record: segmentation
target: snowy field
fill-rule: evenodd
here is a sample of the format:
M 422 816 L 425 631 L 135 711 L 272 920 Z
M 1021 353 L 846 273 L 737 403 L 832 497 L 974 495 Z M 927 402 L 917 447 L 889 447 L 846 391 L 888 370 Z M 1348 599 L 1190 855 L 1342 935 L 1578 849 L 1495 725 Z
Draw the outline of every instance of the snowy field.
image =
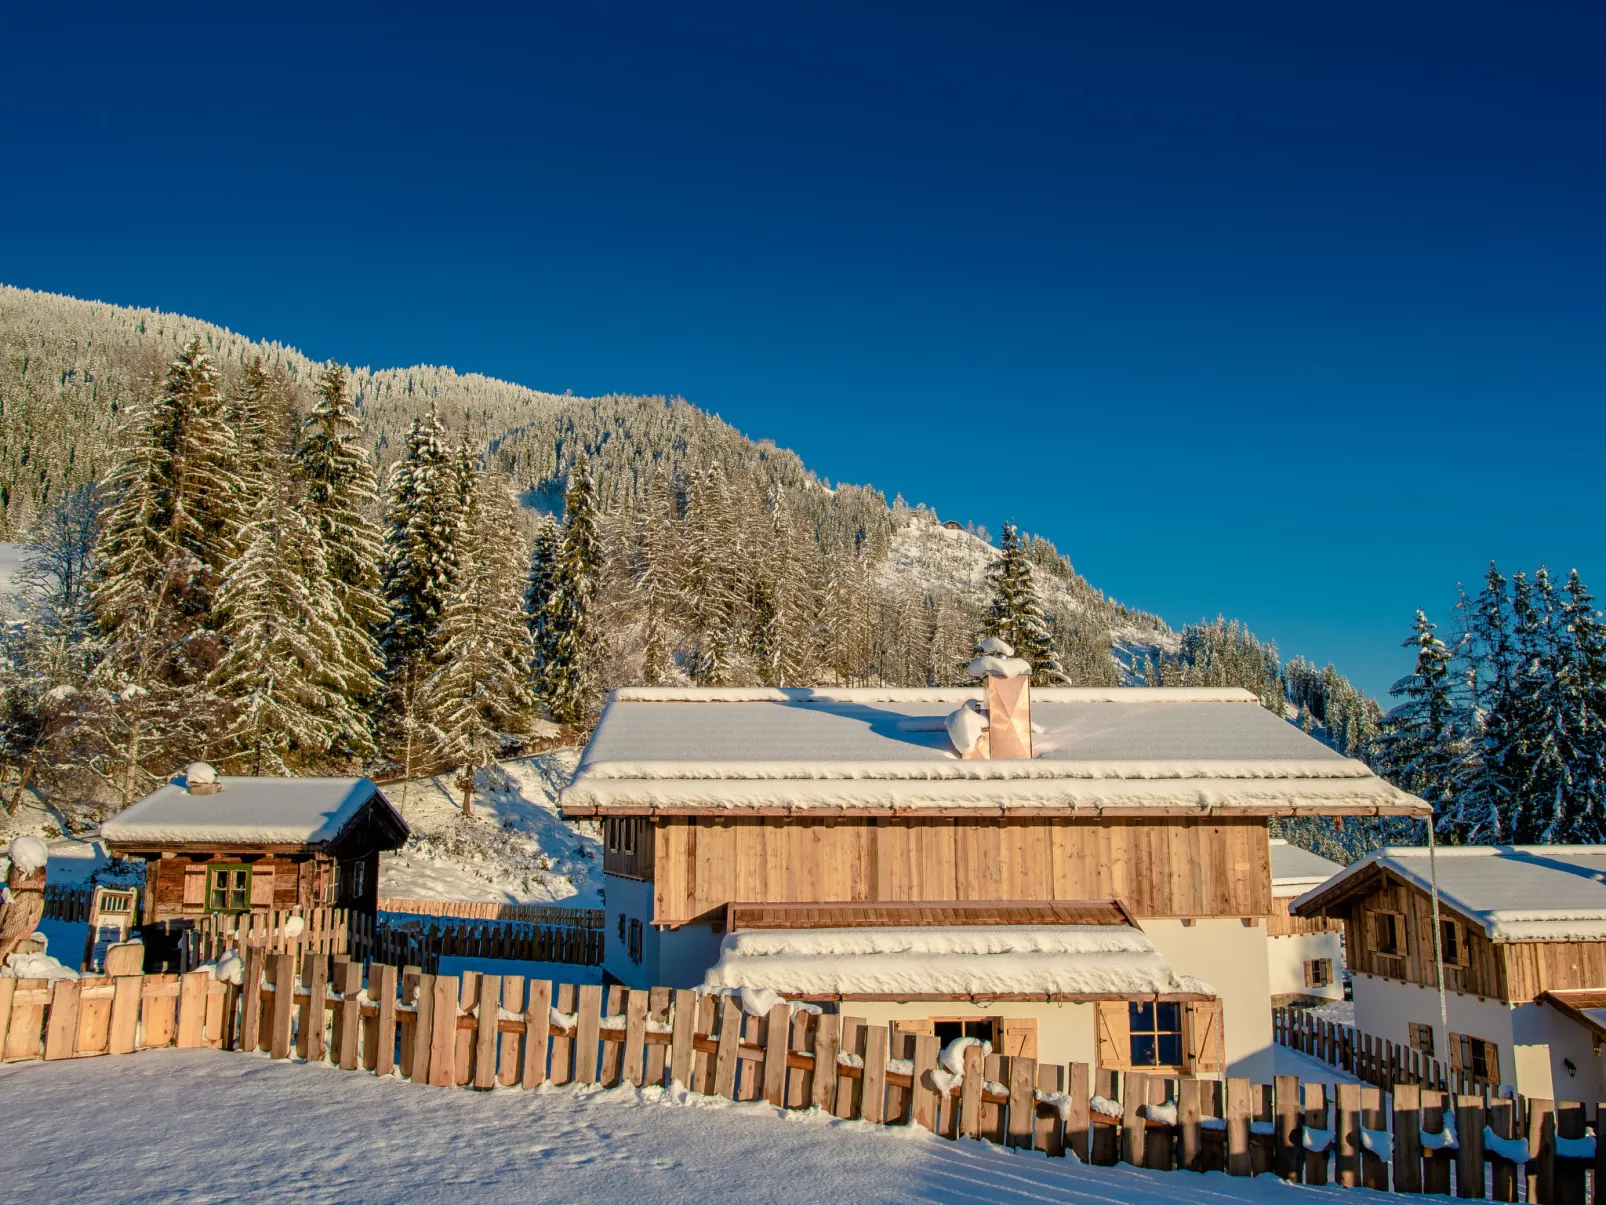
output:
M 385 793 L 402 811 L 414 833 L 405 848 L 381 857 L 380 890 L 384 896 L 441 900 L 550 903 L 589 909 L 600 905 L 601 843 L 595 823 L 568 824 L 558 817 L 554 798 L 573 773 L 580 750 L 561 748 L 478 772 L 471 817 L 461 816 L 461 793 L 445 776 L 411 780 L 404 792 L 400 783 L 386 784 Z
M 1352 1189 L 1303 1189 L 1274 1180 L 1086 1167 L 967 1142 L 951 1143 L 917 1131 L 696 1098 L 681 1104 L 661 1089 L 470 1092 L 220 1052 L 170 1050 L 125 1057 L 0 1067 L 0 1193 L 6 1200 L 133 1204 L 167 1201 L 493 1203 L 620 1201 L 809 1205 L 813 1202 L 1063 1203 L 1101 1205 L 1360 1202 L 1378 1194 Z

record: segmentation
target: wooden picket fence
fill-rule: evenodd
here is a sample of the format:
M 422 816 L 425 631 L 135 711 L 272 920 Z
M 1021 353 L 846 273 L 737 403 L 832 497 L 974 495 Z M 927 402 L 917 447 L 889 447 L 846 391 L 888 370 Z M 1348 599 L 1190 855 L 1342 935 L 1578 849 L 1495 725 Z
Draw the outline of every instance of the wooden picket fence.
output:
M 602 928 L 549 925 L 518 921 L 478 921 L 455 919 L 424 920 L 388 914 L 381 917 L 372 937 L 370 958 L 395 965 L 413 965 L 437 974 L 442 956 L 488 958 L 594 966 L 602 964 L 606 938 Z
M 605 910 L 571 908 L 554 905 L 464 901 L 445 901 L 398 897 L 380 897 L 377 903 L 378 911 L 419 916 L 449 917 L 469 920 L 516 921 L 556 927 L 601 929 L 605 922 Z
M 1417 1084 L 1328 1086 L 1280 1076 L 1272 1084 L 1175 1078 L 1044 1062 L 965 1049 L 962 1080 L 941 1075 L 938 1038 L 778 1003 L 759 1016 L 745 1014 L 739 996 L 660 988 L 631 990 L 471 973 L 449 976 L 357 960 L 246 945 L 243 988 L 212 981 L 208 972 L 59 981 L 0 980 L 0 1047 L 6 1059 L 60 1059 L 171 1046 L 216 1047 L 306 1059 L 442 1087 L 534 1088 L 544 1084 L 655 1085 L 886 1124 L 915 1123 L 947 1138 L 970 1137 L 1106 1166 L 1121 1162 L 1161 1170 L 1223 1171 L 1235 1177 L 1271 1173 L 1291 1182 L 1574 1205 L 1606 1195 L 1606 1170 L 1587 1123 L 1606 1124 L 1602 1106 L 1450 1092 Z
M 255 947 L 277 953 L 289 951 L 303 954 L 366 956 L 373 928 L 372 919 L 340 908 L 320 906 L 307 909 L 296 908 L 254 911 L 231 914 L 216 913 L 199 916 L 179 938 L 179 969 L 181 973 L 218 960 L 229 952 Z M 292 935 L 285 924 L 292 916 L 301 919 L 300 931 Z
M 85 922 L 89 920 L 94 892 L 93 886 L 71 886 L 47 883 L 44 890 L 44 919 L 68 922 Z
M 1470 1068 L 1453 1068 L 1416 1050 L 1310 1014 L 1306 1009 L 1279 1007 L 1273 1009 L 1274 1041 L 1344 1071 L 1371 1085 L 1414 1084 L 1465 1095 L 1490 1090 L 1498 1094 L 1501 1086 L 1476 1077 Z

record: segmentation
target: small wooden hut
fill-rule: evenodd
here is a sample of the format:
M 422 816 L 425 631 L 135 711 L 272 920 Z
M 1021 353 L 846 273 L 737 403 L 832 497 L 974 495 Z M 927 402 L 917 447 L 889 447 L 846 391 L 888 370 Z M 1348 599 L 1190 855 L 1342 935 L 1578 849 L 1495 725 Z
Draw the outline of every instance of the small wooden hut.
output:
M 101 825 L 101 835 L 110 853 L 145 859 L 147 870 L 141 921 L 146 925 L 190 921 L 212 914 L 328 906 L 373 915 L 377 909 L 379 852 L 399 848 L 410 834 L 406 822 L 376 785 L 367 778 L 257 777 L 219 776 L 199 763 Z

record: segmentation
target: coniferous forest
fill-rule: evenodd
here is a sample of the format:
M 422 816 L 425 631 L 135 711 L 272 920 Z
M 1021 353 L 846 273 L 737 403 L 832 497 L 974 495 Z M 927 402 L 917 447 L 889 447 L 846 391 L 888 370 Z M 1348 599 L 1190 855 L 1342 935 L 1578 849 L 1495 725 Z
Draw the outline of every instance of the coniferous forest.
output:
M 1479 595 L 1460 599 L 1456 635 L 1446 643 L 1420 613 L 1409 642 L 1418 658 L 1388 715 L 1332 667 L 1281 659 L 1276 648 L 1225 617 L 1175 630 L 1094 590 L 1050 542 L 1003 523 L 998 541 L 874 490 L 819 481 L 790 452 L 750 439 L 679 399 L 560 397 L 443 369 L 354 370 L 173 316 L 0 287 L 0 538 L 23 545 L 20 586 L 0 649 L 0 786 L 11 809 L 29 789 L 118 808 L 195 758 L 238 774 L 455 772 L 471 807 L 472 769 L 529 748 L 578 739 L 613 685 L 957 685 L 980 637 L 999 635 L 1033 664 L 1036 684 L 1245 686 L 1269 709 L 1436 804 L 1441 835 L 1453 841 L 1601 840 L 1606 834 L 1606 634 L 1582 582 L 1491 571 Z M 1420 825 L 1282 823 L 1286 836 L 1344 859 L 1382 840 L 1420 840 Z

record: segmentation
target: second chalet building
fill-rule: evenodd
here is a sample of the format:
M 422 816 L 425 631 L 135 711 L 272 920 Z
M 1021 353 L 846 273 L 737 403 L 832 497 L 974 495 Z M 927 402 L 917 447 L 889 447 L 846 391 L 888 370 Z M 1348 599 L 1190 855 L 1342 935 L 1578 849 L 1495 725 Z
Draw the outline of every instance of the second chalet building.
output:
M 977 689 L 754 689 L 636 688 L 614 691 L 560 806 L 565 816 L 604 823 L 608 976 L 624 984 L 764 988 L 910 1031 L 989 1038 L 1005 1053 L 1188 1073 L 1271 1076 L 1268 919 L 1281 911 L 1273 892 L 1268 826 L 1271 816 L 1422 813 L 1426 806 L 1263 709 L 1250 692 L 1234 689 L 1029 689 L 1022 663 L 996 648 L 972 665 Z

